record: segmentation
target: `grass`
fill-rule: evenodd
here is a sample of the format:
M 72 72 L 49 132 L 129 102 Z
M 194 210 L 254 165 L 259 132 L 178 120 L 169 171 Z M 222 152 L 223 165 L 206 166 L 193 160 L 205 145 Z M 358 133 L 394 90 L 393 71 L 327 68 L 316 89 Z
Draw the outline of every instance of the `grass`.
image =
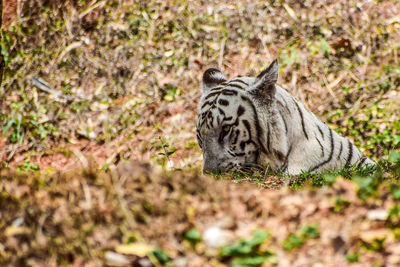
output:
M 219 66 L 227 76 L 255 74 L 276 56 L 281 63 L 280 83 L 338 132 L 348 137 L 369 156 L 377 160 L 399 146 L 399 97 L 397 93 L 400 67 L 397 57 L 399 38 L 396 29 L 397 21 L 383 12 L 386 1 L 364 4 L 365 12 L 378 11 L 377 18 L 351 24 L 344 19 L 347 8 L 341 6 L 333 7 L 323 15 L 300 4 L 278 4 L 270 7 L 260 2 L 232 5 L 208 4 L 208 12 L 200 3 L 186 2 L 167 4 L 104 1 L 97 4 L 86 2 L 62 2 L 65 8 L 54 11 L 57 1 L 44 7 L 40 1 L 29 0 L 36 8 L 24 9 L 24 19 L 16 19 L 8 29 L 3 29 L 2 49 L 6 59 L 6 69 L 2 91 L 2 111 L 0 119 L 6 146 L 2 153 L 3 166 L 22 165 L 26 158 L 44 169 L 40 161 L 52 148 L 61 146 L 71 151 L 71 145 L 87 140 L 99 145 L 110 144 L 101 157 L 97 156 L 98 165 L 117 163 L 120 158 L 131 158 L 160 161 L 154 154 L 163 153 L 163 148 L 150 145 L 160 138 L 167 140 L 177 151 L 172 159 L 173 167 L 197 166 L 201 164 L 198 146 L 188 147 L 185 143 L 196 142 L 193 130 L 196 113 L 196 101 L 200 95 L 199 84 L 202 71 L 209 66 Z M 349 15 L 358 21 L 365 19 L 357 13 Z M 131 145 L 113 155 L 117 149 L 127 143 Z M 351 8 L 357 5 L 357 1 L 344 4 Z M 37 79 L 50 87 L 38 86 Z M 294 24 L 302 16 L 309 17 Z M 310 14 L 318 15 L 310 20 Z M 177 138 L 183 132 L 185 137 Z
M 1 51 L 5 59 L 6 68 L 0 95 L 0 129 L 1 194 L 0 229 L 0 260 L 10 265 L 54 265 L 88 263 L 96 265 L 126 262 L 133 264 L 146 259 L 156 266 L 192 259 L 218 266 L 233 264 L 259 265 L 265 260 L 272 265 L 283 260 L 277 256 L 285 252 L 290 262 L 299 262 L 308 250 L 327 253 L 336 261 L 345 260 L 361 264 L 386 263 L 395 260 L 396 254 L 391 252 L 399 236 L 400 120 L 399 72 L 399 3 L 394 1 L 340 1 L 334 4 L 285 1 L 281 2 L 245 1 L 226 3 L 187 1 L 54 1 L 26 0 L 10 26 L 2 29 Z M 278 82 L 337 132 L 347 137 L 378 164 L 376 169 L 358 168 L 318 174 L 304 173 L 296 177 L 288 177 L 269 171 L 246 175 L 234 173 L 214 178 L 199 175 L 202 159 L 194 132 L 202 72 L 209 67 L 219 67 L 228 78 L 240 75 L 254 75 L 276 57 L 281 67 Z M 224 225 L 234 237 L 226 247 L 232 250 L 246 248 L 247 252 L 220 254 L 207 248 L 201 236 L 208 226 L 206 222 Z M 346 230 L 348 220 L 373 232 L 373 239 Z M 371 208 L 387 211 L 386 220 L 365 221 Z M 338 233 L 337 224 L 348 234 L 346 241 L 336 236 L 327 246 L 318 240 Z M 271 237 L 261 241 L 256 225 L 269 230 Z M 127 160 L 151 163 L 122 168 Z M 119 253 L 120 245 L 129 245 L 130 253 Z M 151 248 L 142 256 L 138 256 L 137 247 Z M 377 229 L 390 231 L 384 241 Z

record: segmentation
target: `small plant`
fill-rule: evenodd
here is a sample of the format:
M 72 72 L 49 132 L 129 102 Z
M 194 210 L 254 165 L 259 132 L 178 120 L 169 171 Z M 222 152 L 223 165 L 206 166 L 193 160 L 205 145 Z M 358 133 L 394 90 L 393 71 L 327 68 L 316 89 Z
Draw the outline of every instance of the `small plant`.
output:
M 350 206 L 351 202 L 350 201 L 346 199 L 341 196 L 339 196 L 335 199 L 334 208 L 334 212 L 340 212 L 349 206 Z
M 286 238 L 283 242 L 283 248 L 286 250 L 291 250 L 300 247 L 305 241 L 305 239 L 301 237 L 294 234 L 290 234 L 287 239 Z
M 319 43 L 322 51 L 325 56 L 328 56 L 331 52 L 331 48 L 329 44 L 324 38 L 320 37 L 320 39 Z
M 359 254 L 360 253 L 356 252 L 352 254 L 347 254 L 346 256 L 346 260 L 350 263 L 358 262 L 359 258 Z
M 400 152 L 395 150 L 393 151 L 392 151 L 388 159 L 388 162 L 394 163 L 393 164 L 391 168 L 391 169 L 394 175 L 398 177 L 396 178 L 400 178 Z
M 326 185 L 331 186 L 336 182 L 337 178 L 337 176 L 335 175 L 330 174 L 326 174 L 324 175 L 323 176 L 323 180 L 324 180 Z
M 17 166 L 18 170 L 23 171 L 28 171 L 26 172 L 32 171 L 36 171 L 40 170 L 39 166 L 31 162 L 27 159 L 26 159 L 23 165 Z
M 190 230 L 183 235 L 183 238 L 187 240 L 193 245 L 195 245 L 202 240 L 202 238 L 200 232 L 195 228 L 191 228 Z
M 318 224 L 312 224 L 311 225 L 307 225 L 301 228 L 299 234 L 290 234 L 287 239 L 284 240 L 282 244 L 284 249 L 289 251 L 290 250 L 300 247 L 306 240 L 318 238 L 320 236 Z
M 173 101 L 176 97 L 180 95 L 181 92 L 180 89 L 179 89 L 174 86 L 170 84 L 166 84 L 165 87 L 164 89 L 163 87 L 161 94 L 162 92 L 162 99 L 163 99 L 169 102 Z
M 400 152 L 395 150 L 391 152 L 388 158 L 388 161 L 393 163 L 397 163 L 400 162 Z
M 291 184 L 291 189 L 295 190 L 298 189 L 302 188 L 305 184 L 309 184 L 316 187 L 320 187 L 324 185 L 325 184 L 324 179 L 324 175 L 317 173 L 313 173 L 309 171 L 304 171 L 294 179 L 293 178 Z
M 100 171 L 104 171 L 109 172 L 110 170 L 108 162 L 106 161 L 103 166 L 100 170 Z
M 393 199 L 398 200 L 400 199 L 400 189 L 399 185 L 395 184 L 390 184 L 390 186 L 389 186 Z
M 235 267 L 244 266 L 258 266 L 265 262 L 266 260 L 271 259 L 274 255 L 274 253 L 268 250 L 260 250 L 260 245 L 264 243 L 270 235 L 269 232 L 262 230 L 255 230 L 253 233 L 253 238 L 246 240 L 240 240 L 237 244 L 229 245 L 221 248 L 219 253 L 221 257 L 226 258 L 232 258 L 231 266 L 237 266 Z
M 170 262 L 170 258 L 167 253 L 159 249 L 155 249 L 150 253 L 148 255 L 151 260 L 153 255 L 154 256 L 158 263 L 164 266 L 172 266 L 172 264 Z
M 231 172 L 232 178 L 234 180 L 238 180 L 245 179 L 247 177 L 246 173 L 238 172 Z
M 392 226 L 395 227 L 399 227 L 400 225 L 400 204 L 396 204 L 398 205 L 395 205 L 391 208 L 390 209 L 388 213 L 388 219 Z
M 162 149 L 162 152 L 159 152 L 158 155 L 162 156 L 156 160 L 161 166 L 165 166 L 167 162 L 170 164 L 172 164 L 170 157 L 171 156 L 176 152 L 176 149 L 174 148 L 170 148 L 169 144 L 168 144 L 160 137 L 159 136 L 159 141 L 160 141 L 159 145 L 157 147 L 158 149 Z
M 383 249 L 384 243 L 386 239 L 387 238 L 374 238 L 371 242 L 361 241 L 361 246 L 366 249 L 372 251 L 379 251 Z
M 395 239 L 398 240 L 400 240 L 400 228 L 392 228 L 391 230 Z
M 371 197 L 377 197 L 378 195 L 378 189 L 380 182 L 374 177 L 368 176 L 370 177 L 357 177 L 353 178 L 353 181 L 358 185 L 358 189 L 357 194 L 360 199 L 364 201 Z
M 12 127 L 12 130 L 10 135 L 9 138 L 10 143 L 14 144 L 15 143 L 22 143 L 25 133 L 25 131 L 23 127 L 24 123 L 24 119 L 20 113 L 17 113 L 14 118 L 9 119 L 4 128 L 3 129 L 3 134 L 6 135 Z
M 320 237 L 319 228 L 317 224 L 310 224 L 312 225 L 307 225 L 301 228 L 302 235 L 307 239 L 314 239 Z

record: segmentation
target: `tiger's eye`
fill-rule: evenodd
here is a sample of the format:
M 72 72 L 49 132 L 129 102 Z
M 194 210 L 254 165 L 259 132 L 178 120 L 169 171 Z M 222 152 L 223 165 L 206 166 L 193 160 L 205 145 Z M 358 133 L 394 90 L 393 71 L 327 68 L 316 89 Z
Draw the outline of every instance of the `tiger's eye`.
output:
M 226 126 L 228 125 L 224 126 L 223 126 L 222 130 L 225 132 L 229 132 L 230 128 L 230 126 Z

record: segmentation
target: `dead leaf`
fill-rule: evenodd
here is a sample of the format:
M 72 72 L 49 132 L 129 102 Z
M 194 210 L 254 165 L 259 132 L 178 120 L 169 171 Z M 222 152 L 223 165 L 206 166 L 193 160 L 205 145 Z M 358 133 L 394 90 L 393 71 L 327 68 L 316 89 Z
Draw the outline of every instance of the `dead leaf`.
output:
M 30 233 L 30 229 L 26 227 L 16 226 L 10 226 L 6 228 L 5 232 L 5 236 L 12 236 L 17 235 L 28 234 Z
M 382 229 L 376 229 L 372 230 L 364 231 L 360 233 L 360 239 L 364 241 L 365 242 L 370 242 L 376 239 L 390 238 L 392 235 L 389 229 L 385 228 L 380 228 Z
M 119 245 L 114 249 L 119 253 L 130 255 L 134 255 L 140 257 L 145 257 L 147 254 L 155 249 L 156 248 L 152 246 L 144 243 L 133 243 L 129 244 L 123 244 Z

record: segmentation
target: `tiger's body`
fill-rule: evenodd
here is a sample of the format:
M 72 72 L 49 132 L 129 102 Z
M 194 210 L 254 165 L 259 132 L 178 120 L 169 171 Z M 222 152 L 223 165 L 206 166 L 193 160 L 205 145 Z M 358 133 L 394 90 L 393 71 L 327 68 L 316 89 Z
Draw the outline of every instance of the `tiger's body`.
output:
M 279 68 L 276 59 L 271 65 L 256 77 L 238 77 L 228 81 L 218 69 L 208 69 L 203 76 L 203 94 L 199 102 L 197 127 L 196 128 L 198 141 L 203 153 L 204 163 L 203 172 L 220 172 L 245 170 L 252 167 L 270 168 L 291 175 L 297 175 L 303 171 L 320 172 L 327 169 L 337 170 L 344 167 L 348 168 L 354 165 L 370 165 L 375 164 L 366 157 L 347 139 L 339 135 L 322 122 L 296 99 L 276 84 Z

